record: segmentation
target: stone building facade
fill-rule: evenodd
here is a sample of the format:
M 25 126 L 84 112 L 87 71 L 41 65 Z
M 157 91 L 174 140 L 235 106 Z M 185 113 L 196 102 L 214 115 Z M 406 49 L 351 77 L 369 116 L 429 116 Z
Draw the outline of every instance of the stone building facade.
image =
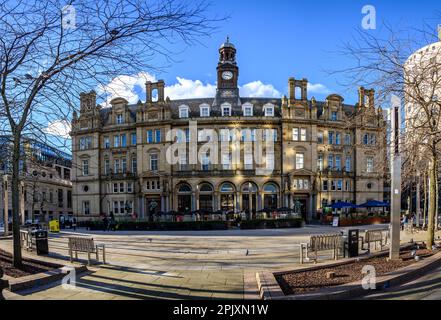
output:
M 92 92 L 81 94 L 80 114 L 75 114 L 72 124 L 73 176 L 73 202 L 74 212 L 85 219 L 95 219 L 101 214 L 120 216 L 135 215 L 140 218 L 148 218 L 159 212 L 201 210 L 231 212 L 245 211 L 255 213 L 263 209 L 273 209 L 282 207 L 297 208 L 307 220 L 314 218 L 323 207 L 340 200 L 359 204 L 369 200 L 383 200 L 383 175 L 385 159 L 385 125 L 382 109 L 375 107 L 373 90 L 359 89 L 359 102 L 354 106 L 344 104 L 341 96 L 332 93 L 322 102 L 308 96 L 308 80 L 289 78 L 289 95 L 282 98 L 241 98 L 238 85 L 239 69 L 236 60 L 236 48 L 227 40 L 219 49 L 217 90 L 215 96 L 202 99 L 170 100 L 164 93 L 165 82 L 146 83 L 146 101 L 131 105 L 123 98 L 112 99 L 110 108 L 103 108 L 96 103 L 96 94 Z M 260 142 L 262 152 L 257 152 L 256 143 Z
M 71 175 L 71 156 L 42 143 L 29 139 L 24 139 L 22 144 L 23 146 L 23 159 L 20 164 L 20 189 L 19 202 L 20 206 L 19 211 L 23 222 L 32 220 L 36 221 L 45 222 L 55 219 L 66 219 L 73 218 L 72 188 Z M 1 148 L 0 157 L 0 174 L 2 177 L 0 188 L 0 210 L 1 214 L 0 221 L 12 220 L 11 176 L 8 151 L 9 137 L 0 137 L 0 144 Z

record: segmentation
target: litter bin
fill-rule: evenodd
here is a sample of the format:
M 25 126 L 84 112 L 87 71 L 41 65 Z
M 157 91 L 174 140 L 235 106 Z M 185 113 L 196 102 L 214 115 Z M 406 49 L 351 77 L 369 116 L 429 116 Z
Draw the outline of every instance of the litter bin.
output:
M 32 237 L 34 238 L 36 249 L 37 255 L 45 255 L 49 253 L 48 240 L 48 232 L 40 229 L 41 230 L 36 230 L 32 231 Z
M 348 236 L 347 240 L 348 242 L 347 246 L 348 250 L 348 257 L 350 258 L 359 256 L 359 231 L 358 229 L 348 230 Z

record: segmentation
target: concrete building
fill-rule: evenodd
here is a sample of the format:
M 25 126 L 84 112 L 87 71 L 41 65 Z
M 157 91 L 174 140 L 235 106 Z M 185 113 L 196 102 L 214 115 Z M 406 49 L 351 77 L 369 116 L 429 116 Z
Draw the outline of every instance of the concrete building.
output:
M 20 181 L 21 185 L 20 190 L 20 213 L 22 217 L 22 222 L 33 219 L 42 222 L 46 222 L 52 219 L 58 219 L 63 216 L 65 220 L 72 217 L 73 210 L 72 201 L 71 160 L 71 156 L 42 143 L 29 139 L 23 139 L 22 151 L 23 159 L 20 164 Z M 2 177 L 2 184 L 0 185 L 1 199 L 0 203 L 1 221 L 4 221 L 5 213 L 5 207 L 10 221 L 12 217 L 11 176 L 10 154 L 8 152 L 10 142 L 8 137 L 2 137 L 0 140 L 1 149 L 0 160 L 0 174 Z
M 85 219 L 95 219 L 101 214 L 120 216 L 136 215 L 140 218 L 147 218 L 158 212 L 204 210 L 230 212 L 246 211 L 255 214 L 258 210 L 285 207 L 296 208 L 306 219 L 313 219 L 323 207 L 340 200 L 359 204 L 369 200 L 383 200 L 383 180 L 385 148 L 385 124 L 381 108 L 375 108 L 374 90 L 359 89 L 359 102 L 354 106 L 344 104 L 344 99 L 338 94 L 329 95 L 324 102 L 308 97 L 308 80 L 289 78 L 289 95 L 281 98 L 257 98 L 240 96 L 238 84 L 239 70 L 236 59 L 237 50 L 228 39 L 219 49 L 217 90 L 215 96 L 202 99 L 172 100 L 164 95 L 164 81 L 146 83 L 146 101 L 133 105 L 121 98 L 112 99 L 110 108 L 103 108 L 96 103 L 96 94 L 92 92 L 81 94 L 80 114 L 75 114 L 72 122 L 73 182 L 73 201 L 74 213 Z M 260 144 L 263 157 L 258 157 Z

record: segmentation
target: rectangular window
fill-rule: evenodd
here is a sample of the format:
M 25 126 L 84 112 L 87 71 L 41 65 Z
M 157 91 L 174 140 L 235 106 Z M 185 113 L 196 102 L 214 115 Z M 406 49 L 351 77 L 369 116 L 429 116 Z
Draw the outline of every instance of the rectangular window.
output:
M 120 193 L 124 193 L 125 191 L 124 184 L 122 181 L 119 186 L 119 191 Z
M 125 202 L 124 201 L 120 201 L 120 213 L 123 214 L 124 214 L 124 213 L 126 210 Z
M 367 160 L 367 172 L 369 173 L 373 173 L 374 171 L 374 161 L 373 157 L 368 157 Z
M 345 137 L 345 145 L 349 146 L 350 144 L 351 146 L 351 139 L 352 141 L 351 136 L 350 134 L 346 134 Z
M 328 182 L 329 181 L 325 180 L 323 182 L 323 189 L 322 187 L 323 191 L 328 191 Z
M 304 190 L 308 190 L 309 188 L 309 180 L 304 180 Z
M 328 155 L 328 168 L 332 170 L 334 167 L 334 156 L 332 155 Z
M 336 184 L 334 180 L 331 180 L 331 191 L 336 191 Z
M 187 158 L 186 153 L 179 153 L 179 165 L 180 171 L 185 171 L 187 168 Z
M 297 171 L 299 169 L 303 169 L 304 167 L 304 154 L 302 153 L 296 153 L 296 167 Z
M 88 201 L 83 201 L 83 214 L 85 215 L 89 215 L 90 213 L 90 202 Z
M 341 155 L 336 155 L 335 158 L 335 169 L 340 171 L 341 169 Z
M 336 145 L 340 145 L 341 144 L 340 133 L 337 132 L 335 138 L 335 143 Z
M 121 147 L 126 147 L 127 145 L 126 138 L 126 134 L 124 134 L 120 136 L 121 142 Z
M 82 137 L 84 138 L 80 138 L 80 150 L 88 150 L 92 148 L 92 141 L 91 137 Z
M 58 206 L 59 208 L 63 208 L 64 204 L 63 190 L 62 189 L 58 189 Z
M 110 173 L 110 163 L 109 159 L 105 159 L 104 162 L 104 174 L 107 175 Z
M 244 166 L 245 170 L 253 170 L 253 154 L 251 153 L 245 153 L 244 156 Z
M 147 143 L 151 144 L 152 142 L 153 144 L 153 130 L 147 130 Z
M 203 117 L 209 117 L 210 115 L 210 108 L 208 107 L 201 107 L 200 114 L 201 112 L 200 116 Z
M 226 154 L 222 154 L 222 162 L 223 170 L 231 170 L 232 168 L 232 162 L 231 164 L 232 155 L 228 153 Z
M 113 208 L 114 214 L 119 214 L 119 205 L 118 201 L 114 201 Z
M 117 135 L 118 136 L 114 136 L 114 147 L 117 148 L 120 146 L 120 137 Z
M 322 154 L 319 154 L 317 160 L 317 166 L 319 171 L 323 171 L 324 167 L 324 159 Z
M 133 184 L 132 182 L 128 182 L 127 185 L 127 193 L 132 193 L 133 191 Z
M 185 140 L 186 142 L 190 142 L 191 136 L 191 134 L 189 128 L 187 128 L 184 130 L 185 134 Z
M 222 107 L 222 116 L 231 116 L 231 108 L 229 107 Z
M 131 166 L 132 173 L 137 173 L 137 158 L 135 157 L 133 157 L 131 163 L 132 163 Z
M 317 143 L 319 144 L 323 144 L 323 132 L 318 132 L 317 137 Z
M 343 189 L 343 182 L 342 180 L 338 180 L 337 183 L 337 191 L 342 191 Z
M 265 117 L 273 117 L 274 115 L 274 108 L 272 106 L 268 106 L 266 107 L 265 108 Z
M 72 208 L 72 192 L 73 191 L 69 190 L 67 192 L 67 208 Z
M 328 144 L 330 144 L 330 145 L 334 144 L 334 132 L 330 131 L 328 134 Z
M 150 157 L 150 170 L 153 171 L 158 171 L 158 155 L 156 154 L 151 154 Z
M 298 141 L 299 139 L 299 129 L 297 128 L 293 128 L 292 133 L 293 141 Z
M 347 180 L 345 182 L 345 187 L 346 189 L 344 190 L 349 191 L 350 191 L 350 182 L 351 181 Z
M 114 173 L 119 173 L 120 169 L 120 163 L 119 159 L 115 159 L 114 162 Z
M 155 141 L 156 143 L 160 143 L 161 141 L 161 130 L 157 129 L 156 131 L 155 129 Z
M 229 129 L 221 129 L 220 132 L 220 140 L 221 142 L 225 142 L 229 141 L 230 136 L 229 133 Z
M 109 149 L 110 147 L 110 141 L 109 137 L 104 137 L 104 147 L 105 149 Z
M 127 162 L 126 158 L 123 158 L 121 161 L 122 173 L 126 173 L 127 171 Z
M 208 154 L 203 154 L 201 158 L 201 169 L 204 171 L 209 171 L 210 169 L 210 158 Z
M 179 110 L 179 116 L 181 119 L 184 118 L 188 118 L 189 116 L 189 111 L 188 107 L 184 106 L 185 107 L 180 107 Z
M 243 112 L 245 117 L 248 117 L 253 116 L 253 108 L 250 106 L 245 106 Z
M 352 160 L 350 156 L 347 156 L 346 158 L 345 167 L 345 171 L 347 172 L 351 172 L 351 160 Z
M 137 137 L 136 133 L 131 133 L 131 144 L 132 146 L 136 146 L 137 144 Z
M 267 150 L 266 157 L 266 169 L 273 170 L 274 170 L 275 164 L 275 160 L 274 153 L 268 152 Z
M 82 163 L 82 172 L 84 176 L 90 175 L 89 174 L 89 161 L 87 160 L 83 160 Z
M 307 141 L 306 133 L 306 129 L 302 128 L 300 131 L 301 135 L 300 133 L 300 140 L 303 141 Z
M 118 185 L 119 184 L 115 183 L 113 185 L 113 193 L 118 193 L 118 189 L 119 191 L 118 186 Z

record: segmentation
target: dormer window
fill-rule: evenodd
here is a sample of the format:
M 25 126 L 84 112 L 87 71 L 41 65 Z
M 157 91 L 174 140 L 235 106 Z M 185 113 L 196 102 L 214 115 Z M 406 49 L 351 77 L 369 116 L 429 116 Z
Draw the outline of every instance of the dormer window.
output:
M 274 106 L 270 104 L 268 104 L 264 106 L 264 116 L 267 117 L 274 117 Z
M 224 117 L 231 117 L 231 105 L 227 103 L 223 104 L 222 103 L 221 109 L 223 118 Z
M 179 118 L 183 119 L 185 118 L 189 118 L 189 107 L 184 105 L 179 107 Z
M 117 114 L 116 119 L 117 124 L 122 124 L 124 123 L 124 119 L 123 114 Z
M 332 111 L 331 116 L 331 121 L 337 121 L 338 119 L 338 115 L 337 111 Z
M 200 108 L 200 117 L 210 117 L 210 106 L 208 105 L 201 105 Z
M 248 103 L 243 105 L 243 116 L 245 117 L 249 117 L 253 116 L 253 105 Z

